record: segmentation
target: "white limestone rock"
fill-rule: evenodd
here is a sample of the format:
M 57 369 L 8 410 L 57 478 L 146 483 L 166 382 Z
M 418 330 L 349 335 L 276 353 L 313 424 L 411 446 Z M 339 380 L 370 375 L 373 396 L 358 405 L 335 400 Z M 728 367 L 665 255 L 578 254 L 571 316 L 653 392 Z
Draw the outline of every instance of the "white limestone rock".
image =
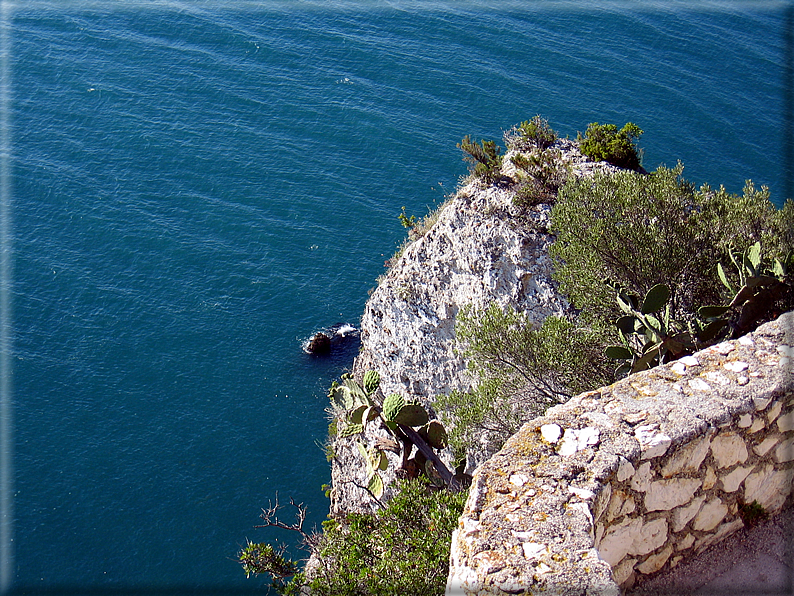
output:
M 742 463 L 747 460 L 748 454 L 745 442 L 741 437 L 733 433 L 728 433 L 714 438 L 711 444 L 711 452 L 719 468 L 723 468 L 731 466 L 737 463 Z

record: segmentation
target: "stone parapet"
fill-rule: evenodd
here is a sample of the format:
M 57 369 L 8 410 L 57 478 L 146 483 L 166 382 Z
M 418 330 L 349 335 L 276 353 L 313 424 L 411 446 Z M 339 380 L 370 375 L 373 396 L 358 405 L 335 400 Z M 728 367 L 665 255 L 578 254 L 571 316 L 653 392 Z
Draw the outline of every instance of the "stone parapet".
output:
M 478 467 L 463 515 L 453 536 L 447 594 L 616 594 L 718 542 L 743 526 L 743 505 L 758 502 L 770 515 L 789 505 L 794 475 L 794 313 L 789 313 L 742 338 L 716 345 L 668 365 L 636 374 L 610 386 L 578 396 L 524 425 L 494 457 Z

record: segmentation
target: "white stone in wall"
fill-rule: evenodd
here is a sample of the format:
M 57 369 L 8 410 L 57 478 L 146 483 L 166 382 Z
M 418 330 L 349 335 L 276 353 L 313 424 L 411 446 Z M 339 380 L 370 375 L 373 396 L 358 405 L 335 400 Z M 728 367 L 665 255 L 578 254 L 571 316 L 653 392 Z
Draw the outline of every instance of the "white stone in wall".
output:
M 556 444 L 560 437 L 562 432 L 562 430 L 560 426 L 556 424 L 543 424 L 540 430 L 542 438 L 546 441 L 551 444 Z
M 720 435 L 714 438 L 711 445 L 711 451 L 716 463 L 719 468 L 729 467 L 737 463 L 742 463 L 746 460 L 748 455 L 745 443 L 742 438 L 735 434 L 730 433 L 728 434 Z
M 753 400 L 755 407 L 757 411 L 762 411 L 768 406 L 772 399 L 771 397 L 763 397 L 765 398 L 758 397 L 754 397 Z
M 766 455 L 772 447 L 773 447 L 781 440 L 781 435 L 776 434 L 767 436 L 762 442 L 758 444 L 753 447 L 753 451 L 758 455 L 762 457 Z
M 607 517 L 607 522 L 610 522 L 621 515 L 621 508 L 627 500 L 631 498 L 629 494 L 624 491 L 619 490 L 615 490 L 612 494 L 606 513 Z
M 753 434 L 765 428 L 766 426 L 765 422 L 763 418 L 759 417 L 753 421 L 753 423 L 750 427 L 747 432 Z
M 777 419 L 777 426 L 780 432 L 786 432 L 794 430 L 794 411 L 792 411 L 783 416 L 782 416 Z
M 699 511 L 706 498 L 704 495 L 696 498 L 690 503 L 688 505 L 679 507 L 673 510 L 672 515 L 672 528 L 673 532 L 680 532 L 686 525 Z
M 727 370 L 737 373 L 747 370 L 748 364 L 744 362 L 740 361 L 733 361 L 725 363 L 723 366 Z
M 753 466 L 742 467 L 738 466 L 730 473 L 720 478 L 722 485 L 724 491 L 728 493 L 734 492 L 738 489 L 742 482 L 753 469 Z
M 589 490 L 571 486 L 569 486 L 567 491 L 575 496 L 583 500 L 587 500 L 591 499 L 595 497 L 595 493 Z
M 710 371 L 706 373 L 706 378 L 710 381 L 718 385 L 723 386 L 729 385 L 731 381 L 724 375 L 718 371 Z
M 738 428 L 748 428 L 752 423 L 752 416 L 746 413 L 741 415 L 737 424 Z
M 594 427 L 586 427 L 582 429 L 565 429 L 558 452 L 562 456 L 569 456 L 587 447 L 596 445 L 599 442 L 600 430 Z
M 633 465 L 626 459 L 620 456 L 619 460 L 619 464 L 617 472 L 617 481 L 622 482 L 633 476 L 635 473 L 635 469 Z
M 642 527 L 642 520 L 638 518 L 626 520 L 609 528 L 597 546 L 600 558 L 605 561 L 613 568 L 628 554 L 634 540 L 639 534 Z
M 776 471 L 773 465 L 769 463 L 757 472 L 751 473 L 744 482 L 744 502 L 751 503 L 756 500 L 769 512 L 773 513 L 778 511 L 785 501 L 792 488 L 792 477 L 794 473 L 794 469 L 790 468 Z
M 779 445 L 775 450 L 775 460 L 780 463 L 787 462 L 794 460 L 794 436 Z
M 698 360 L 695 356 L 691 355 L 687 355 L 679 359 L 678 362 L 680 362 L 688 367 L 699 366 L 700 364 Z
M 776 420 L 780 413 L 782 409 L 783 404 L 778 401 L 770 407 L 767 413 L 767 419 L 769 424 L 772 424 Z
M 728 512 L 727 506 L 718 498 L 714 498 L 703 506 L 693 522 L 693 529 L 700 531 L 708 531 L 714 528 L 724 519 Z
M 662 480 L 651 483 L 645 495 L 644 504 L 647 511 L 666 511 L 682 505 L 689 502 L 694 494 L 702 484 L 702 480 L 698 479 L 672 479 L 670 480 Z
M 665 434 L 660 432 L 657 424 L 639 426 L 635 430 L 635 437 L 640 444 L 642 451 L 642 455 L 641 459 L 650 459 L 664 454 L 671 443 L 671 438 Z
M 646 462 L 639 466 L 635 474 L 632 478 L 630 484 L 632 489 L 638 492 L 644 492 L 648 490 L 653 474 L 650 462 Z
M 548 546 L 546 544 L 530 542 L 523 542 L 522 546 L 524 557 L 529 560 L 537 559 L 543 555 L 548 554 L 549 550 Z
M 710 490 L 716 484 L 717 480 L 716 474 L 711 466 L 707 466 L 703 481 L 703 490 Z
M 684 471 L 697 471 L 705 458 L 708 452 L 710 445 L 710 438 L 707 436 L 692 441 L 677 451 L 667 462 L 662 468 L 661 475 L 665 478 L 669 478 Z
M 628 558 L 623 561 L 616 567 L 612 569 L 613 578 L 618 585 L 621 585 L 631 578 L 637 560 L 633 558 Z
M 642 525 L 638 534 L 634 537 L 628 554 L 635 555 L 642 555 L 649 554 L 665 544 L 668 534 L 668 524 L 666 519 L 662 518 L 658 518 L 654 520 Z
M 520 487 L 524 485 L 529 479 L 528 475 L 522 474 L 512 474 L 509 479 L 509 482 L 514 485 Z
M 669 558 L 673 551 L 672 545 L 668 545 L 663 549 L 661 551 L 650 556 L 641 564 L 636 566 L 636 570 L 644 574 L 648 574 L 653 573 L 662 568 Z
M 692 533 L 687 533 L 678 543 L 676 546 L 677 551 L 684 550 L 691 547 L 695 541 L 695 537 Z

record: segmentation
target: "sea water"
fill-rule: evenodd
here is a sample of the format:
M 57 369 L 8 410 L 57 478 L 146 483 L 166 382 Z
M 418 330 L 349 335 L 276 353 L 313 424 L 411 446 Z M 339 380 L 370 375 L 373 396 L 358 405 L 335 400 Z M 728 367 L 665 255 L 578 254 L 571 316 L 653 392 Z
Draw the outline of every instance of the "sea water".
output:
M 646 131 L 640 142 L 647 169 L 684 162 L 687 179 L 740 192 L 746 178 L 769 187 L 776 202 L 792 195 L 790 127 L 785 111 L 791 107 L 791 5 L 783 2 L 240 2 L 29 2 L 4 4 L 10 53 L 10 95 L 13 358 L 13 435 L 5 442 L 13 460 L 13 533 L 3 548 L 18 593 L 256 592 L 268 592 L 265 578 L 246 579 L 234 556 L 245 541 L 285 539 L 299 557 L 289 533 L 253 527 L 270 498 L 306 503 L 308 529 L 323 520 L 329 506 L 320 487 L 331 477 L 325 453 L 327 385 L 353 363 L 355 339 L 329 359 L 310 357 L 300 347 L 318 328 L 357 323 L 370 289 L 405 233 L 396 216 L 402 211 L 421 217 L 451 193 L 467 169 L 455 144 L 465 135 L 499 141 L 509 126 L 541 113 L 562 136 L 583 132 L 589 122 L 634 122 Z

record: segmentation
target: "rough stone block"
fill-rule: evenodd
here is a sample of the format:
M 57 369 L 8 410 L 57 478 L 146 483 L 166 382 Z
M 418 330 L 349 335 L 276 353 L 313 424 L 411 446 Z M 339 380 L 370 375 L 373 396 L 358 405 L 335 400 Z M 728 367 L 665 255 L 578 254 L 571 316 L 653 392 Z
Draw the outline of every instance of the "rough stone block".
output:
M 771 424 L 776 420 L 780 413 L 782 409 L 783 404 L 778 401 L 772 405 L 769 409 L 766 414 L 768 423 Z
M 772 447 L 774 447 L 780 440 L 782 436 L 778 434 L 766 436 L 762 442 L 754 446 L 753 450 L 757 455 L 762 457 L 766 455 Z
M 620 456 L 619 460 L 619 464 L 616 477 L 619 482 L 623 482 L 634 475 L 636 470 L 632 464 L 626 459 Z
M 651 459 L 663 455 L 671 443 L 671 438 L 666 434 L 659 432 L 658 425 L 644 425 L 635 429 L 635 437 L 640 444 L 642 452 L 641 459 Z
M 706 498 L 704 495 L 696 498 L 688 505 L 676 508 L 672 513 L 672 528 L 673 532 L 680 532 L 686 525 L 699 511 Z
M 748 414 L 741 415 L 737 424 L 738 428 L 748 428 L 752 423 L 752 415 Z
M 738 466 L 730 473 L 720 478 L 724 492 L 730 493 L 734 492 L 738 489 L 742 482 L 753 469 L 753 466 L 742 467 Z
M 777 427 L 780 432 L 786 432 L 794 430 L 794 410 L 782 416 L 777 419 Z
M 650 462 L 646 462 L 639 466 L 639 467 L 631 480 L 630 485 L 632 489 L 638 492 L 643 492 L 647 491 L 650 485 L 653 475 Z
M 642 563 L 636 566 L 636 570 L 644 574 L 650 574 L 655 572 L 662 568 L 669 558 L 673 551 L 672 545 L 668 545 L 658 553 L 652 554 Z
M 742 463 L 747 460 L 748 455 L 746 445 L 743 439 L 735 433 L 729 433 L 713 438 L 711 445 L 711 452 L 718 467 L 723 468 L 731 466 L 737 463 Z
M 792 476 L 794 476 L 794 469 L 790 468 L 775 471 L 774 466 L 770 463 L 757 472 L 751 473 L 744 482 L 744 502 L 751 503 L 756 500 L 770 513 L 776 513 L 782 506 L 792 489 Z
M 608 529 L 601 541 L 597 546 L 600 558 L 605 561 L 614 569 L 617 564 L 621 562 L 631 549 L 634 539 L 638 536 L 642 526 L 642 520 L 637 518 L 626 520 Z
M 714 498 L 703 506 L 693 522 L 693 529 L 700 531 L 708 531 L 714 528 L 724 519 L 728 512 L 728 508 L 719 498 Z
M 661 475 L 665 478 L 669 478 L 682 472 L 698 470 L 703 461 L 708 453 L 710 445 L 710 437 L 706 436 L 695 440 L 678 449 L 670 458 L 661 469 Z
M 694 494 L 702 484 L 702 480 L 698 479 L 680 479 L 662 480 L 651 483 L 644 500 L 645 508 L 649 511 L 669 510 L 689 502 Z
M 747 433 L 753 434 L 762 430 L 766 427 L 765 420 L 761 417 L 754 419 L 752 425 L 748 428 Z
M 634 575 L 634 566 L 637 560 L 632 558 L 630 558 L 623 561 L 612 570 L 614 580 L 618 585 L 622 586 Z
M 685 550 L 689 548 L 694 544 L 695 540 L 695 536 L 691 533 L 687 533 L 676 545 L 676 549 L 680 551 Z
M 776 447 L 774 456 L 775 460 L 780 463 L 787 462 L 794 460 L 794 437 L 792 437 Z
M 652 552 L 664 545 L 667 540 L 668 534 L 668 524 L 666 519 L 662 518 L 658 518 L 647 523 L 643 524 L 633 540 L 628 554 L 635 555 L 644 555 Z

